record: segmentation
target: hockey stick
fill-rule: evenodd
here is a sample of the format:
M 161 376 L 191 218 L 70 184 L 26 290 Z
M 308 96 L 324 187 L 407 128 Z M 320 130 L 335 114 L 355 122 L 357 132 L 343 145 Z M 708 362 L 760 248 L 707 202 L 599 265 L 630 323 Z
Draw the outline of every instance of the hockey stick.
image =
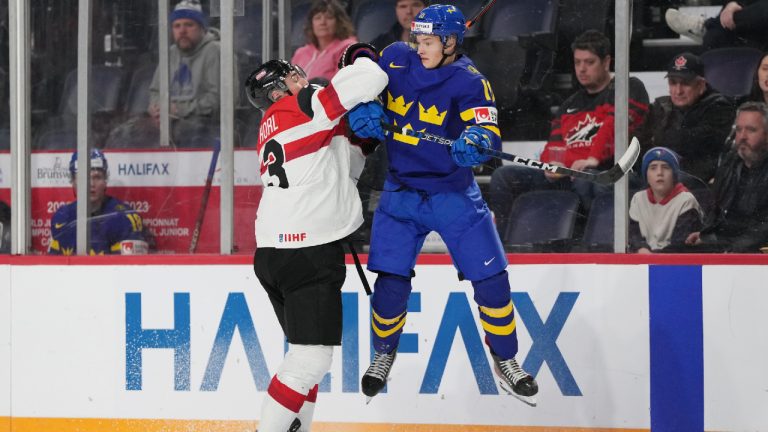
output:
M 620 179 L 631 169 L 640 154 L 640 143 L 634 136 L 626 151 L 613 167 L 604 171 L 595 173 L 570 169 L 559 165 L 553 165 L 540 161 L 477 146 L 481 153 L 528 167 L 540 170 L 587 180 L 595 183 L 609 185 L 614 183 Z M 383 129 L 389 132 L 405 135 L 444 145 L 451 146 L 454 140 L 425 132 L 417 131 L 382 122 Z
M 471 19 L 467 20 L 465 25 L 467 29 L 471 28 L 492 6 L 496 0 L 488 0 L 481 8 Z
M 197 216 L 188 253 L 192 254 L 195 252 L 199 238 L 200 233 L 206 210 L 209 197 L 212 187 L 212 182 L 220 151 L 220 141 L 218 138 L 214 145 L 212 158 L 207 176 L 199 210 Z

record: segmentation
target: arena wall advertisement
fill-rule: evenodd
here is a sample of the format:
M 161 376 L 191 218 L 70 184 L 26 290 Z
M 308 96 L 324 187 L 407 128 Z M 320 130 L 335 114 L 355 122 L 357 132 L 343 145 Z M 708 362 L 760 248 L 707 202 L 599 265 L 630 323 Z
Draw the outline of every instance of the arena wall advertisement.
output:
M 163 254 L 188 252 L 212 155 L 211 150 L 188 150 L 184 151 L 159 150 L 155 151 L 105 151 L 109 167 L 108 194 L 124 201 L 141 215 L 144 226 L 150 236 L 151 252 Z M 51 218 L 60 207 L 75 200 L 69 174 L 70 152 L 38 152 L 31 155 L 31 219 L 32 250 L 44 254 L 48 249 L 51 232 Z M 249 253 L 255 248 L 253 223 L 262 191 L 258 170 L 258 156 L 254 149 L 240 149 L 235 152 L 234 227 L 235 249 Z M 204 215 L 204 224 L 196 249 L 197 253 L 219 253 L 219 201 L 220 169 L 217 165 L 210 197 Z M 0 199 L 10 204 L 10 154 L 0 152 Z
M 762 324 L 768 293 L 765 286 L 768 270 L 764 265 L 551 264 L 546 257 L 509 267 L 521 349 L 518 358 L 526 369 L 536 374 L 541 391 L 534 409 L 499 391 L 493 377 L 469 283 L 459 281 L 446 256 L 434 256 L 417 266 L 407 324 L 388 389 L 366 405 L 358 384 L 371 356 L 368 300 L 351 264 L 344 292 L 344 344 L 336 350 L 333 368 L 321 385 L 313 430 L 327 431 L 715 430 L 719 431 L 768 430 L 768 373 L 765 366 L 768 348 Z M 182 257 L 152 266 L 151 257 L 128 260 L 88 258 L 73 261 L 12 257 L 0 269 L 0 280 L 9 281 L 0 291 L 0 431 L 253 431 L 257 426 L 261 399 L 284 351 L 284 342 L 270 305 L 245 258 L 215 257 L 210 264 L 186 263 Z

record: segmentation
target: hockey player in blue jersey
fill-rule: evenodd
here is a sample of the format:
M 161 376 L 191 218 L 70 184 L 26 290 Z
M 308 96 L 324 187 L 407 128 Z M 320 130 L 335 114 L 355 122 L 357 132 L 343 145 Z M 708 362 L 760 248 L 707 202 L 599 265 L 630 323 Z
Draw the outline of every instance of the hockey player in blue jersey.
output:
M 538 389 L 535 379 L 520 367 L 514 357 L 518 350 L 514 309 L 511 300 L 506 257 L 488 208 L 474 179 L 471 167 L 489 160 L 477 147 L 500 149 L 501 142 L 493 93 L 489 82 L 475 67 L 471 60 L 458 52 L 466 29 L 464 16 L 455 6 L 433 5 L 426 8 L 413 20 L 411 28 L 412 45 L 398 41 L 382 50 L 379 66 L 389 75 L 389 83 L 382 95 L 384 107 L 374 102 L 361 105 L 349 114 L 350 125 L 358 137 L 386 139 L 379 124 L 381 120 L 406 128 L 458 139 L 449 147 L 396 133 L 386 137 L 389 166 L 389 173 L 373 222 L 368 269 L 378 274 L 372 299 L 372 336 L 375 352 L 373 361 L 362 379 L 363 392 L 370 398 L 377 394 L 384 386 L 396 356 L 399 340 L 406 318 L 406 310 L 416 258 L 428 233 L 435 230 L 447 245 L 454 263 L 463 277 L 472 283 L 482 325 L 500 383 L 507 392 L 532 405 Z
M 90 190 L 89 196 L 91 209 L 90 228 L 90 246 L 87 252 L 91 255 L 118 254 L 135 254 L 146 253 L 147 247 L 141 216 L 125 203 L 106 194 L 108 174 L 107 160 L 101 151 L 95 149 L 91 151 Z M 48 254 L 57 255 L 73 255 L 76 251 L 76 232 L 77 200 L 58 209 L 51 221 L 51 236 Z M 72 156 L 69 167 L 73 189 L 77 170 L 77 151 Z

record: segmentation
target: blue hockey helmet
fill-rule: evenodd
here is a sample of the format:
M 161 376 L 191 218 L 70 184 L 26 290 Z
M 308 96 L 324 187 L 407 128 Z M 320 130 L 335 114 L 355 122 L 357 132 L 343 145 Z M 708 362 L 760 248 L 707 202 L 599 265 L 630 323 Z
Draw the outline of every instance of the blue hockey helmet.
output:
M 105 175 L 108 171 L 108 165 L 107 160 L 103 152 L 97 149 L 92 149 L 90 155 L 90 169 L 98 169 L 104 171 Z M 76 150 L 72 155 L 69 165 L 69 170 L 71 175 L 74 176 L 77 171 L 77 165 L 78 153 Z
M 444 46 L 451 35 L 455 35 L 457 42 L 457 46 L 461 45 L 466 31 L 466 21 L 464 15 L 459 9 L 452 5 L 446 5 L 436 4 L 427 7 L 421 11 L 411 23 L 411 35 L 434 35 L 439 36 Z

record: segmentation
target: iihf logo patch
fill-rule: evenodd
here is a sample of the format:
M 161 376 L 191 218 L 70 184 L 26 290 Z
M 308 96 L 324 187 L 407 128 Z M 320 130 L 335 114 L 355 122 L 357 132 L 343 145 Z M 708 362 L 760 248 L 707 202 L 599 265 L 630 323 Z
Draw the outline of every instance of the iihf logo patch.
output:
M 278 242 L 283 243 L 283 242 L 287 243 L 292 242 L 302 242 L 306 241 L 307 237 L 307 232 L 302 232 L 300 233 L 283 233 L 278 235 Z

